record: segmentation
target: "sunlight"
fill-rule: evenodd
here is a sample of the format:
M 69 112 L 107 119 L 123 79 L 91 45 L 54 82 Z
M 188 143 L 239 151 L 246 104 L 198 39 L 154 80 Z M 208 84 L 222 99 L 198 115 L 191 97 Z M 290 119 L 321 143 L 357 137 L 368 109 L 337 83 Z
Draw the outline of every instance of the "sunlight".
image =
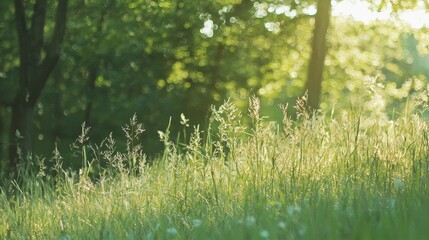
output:
M 334 2 L 332 12 L 333 16 L 337 16 L 350 17 L 357 20 L 365 23 L 369 23 L 373 21 L 380 20 L 384 20 L 393 19 L 404 22 L 410 25 L 415 28 L 429 27 L 429 12 L 424 10 L 424 5 L 423 1 L 419 1 L 419 9 L 410 10 L 404 11 L 400 13 L 396 16 L 393 15 L 391 10 L 387 9 L 380 11 L 380 12 L 370 9 L 370 4 L 367 2 L 352 0 L 346 0 L 339 2 Z
M 429 27 L 429 13 L 426 11 L 422 9 L 418 9 L 420 10 L 408 10 L 401 14 L 400 17 L 401 20 L 408 23 L 414 28 L 416 28 Z
M 351 17 L 357 20 L 365 23 L 369 23 L 376 20 L 386 20 L 390 18 L 391 11 L 386 10 L 381 12 L 378 12 L 370 10 L 370 4 L 367 2 L 348 0 L 337 3 L 334 3 L 332 13 L 334 16 L 338 16 Z
M 213 31 L 215 27 L 213 21 L 211 19 L 204 21 L 204 26 L 201 30 L 200 28 L 200 33 L 204 34 L 207 37 L 211 38 L 213 35 Z

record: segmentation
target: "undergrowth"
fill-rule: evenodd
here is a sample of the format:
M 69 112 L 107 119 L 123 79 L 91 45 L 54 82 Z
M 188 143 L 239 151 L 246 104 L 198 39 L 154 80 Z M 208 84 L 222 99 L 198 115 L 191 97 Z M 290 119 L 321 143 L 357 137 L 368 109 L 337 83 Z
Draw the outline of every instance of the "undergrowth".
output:
M 184 131 L 178 139 L 172 140 L 169 131 L 159 131 L 159 136 L 164 145 L 164 153 L 149 164 L 139 140 L 144 130 L 135 115 L 123 129 L 127 142 L 127 149 L 124 153 L 116 149 L 114 136 L 110 135 L 100 144 L 90 144 L 89 137 L 90 129 L 82 124 L 82 132 L 72 149 L 82 161 L 82 167 L 78 173 L 61 167 L 64 160 L 58 150 L 54 150 L 52 158 L 37 158 L 38 172 L 23 170 L 19 174 L 23 183 L 11 182 L 0 191 L 0 239 L 271 239 L 425 239 L 429 233 L 429 180 L 429 152 L 428 123 L 410 110 L 399 115 L 393 120 L 368 116 L 359 110 L 345 111 L 336 117 L 328 117 L 320 113 L 307 111 L 304 98 L 296 104 L 297 116 L 293 118 L 287 115 L 287 106 L 281 106 L 284 116 L 282 123 L 271 122 L 259 115 L 260 107 L 258 98 L 251 98 L 249 113 L 242 114 L 230 100 L 218 108 L 213 108 L 208 128 L 203 130 L 198 126 L 189 126 L 185 115 L 181 117 Z M 242 122 L 249 117 L 251 126 Z M 187 137 L 186 132 L 190 129 L 192 133 Z

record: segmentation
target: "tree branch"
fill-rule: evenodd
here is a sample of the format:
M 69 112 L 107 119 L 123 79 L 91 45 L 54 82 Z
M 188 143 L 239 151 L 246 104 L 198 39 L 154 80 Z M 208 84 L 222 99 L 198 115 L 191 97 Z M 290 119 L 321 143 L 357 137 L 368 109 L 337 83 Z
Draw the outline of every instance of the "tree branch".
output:
M 20 80 L 20 84 L 21 88 L 25 88 L 27 86 L 28 82 L 28 78 L 26 74 L 21 74 L 27 72 L 28 62 L 28 55 L 27 55 L 29 47 L 28 44 L 28 32 L 26 22 L 24 5 L 23 0 L 16 0 L 14 1 L 15 7 L 15 12 L 17 31 L 18 35 L 20 59 L 20 69 L 21 73 Z
M 46 11 L 46 4 L 47 6 L 46 0 L 36 0 L 35 5 L 34 3 L 33 13 L 30 32 L 32 41 L 31 40 L 30 46 L 31 44 L 32 60 L 37 64 L 39 64 L 44 38 L 44 31 Z
M 39 74 L 38 75 L 32 83 L 31 81 L 30 92 L 29 104 L 33 106 L 36 102 L 40 95 L 42 90 L 45 85 L 50 73 L 55 66 L 59 58 L 60 51 L 60 47 L 63 41 L 65 33 L 66 25 L 66 16 L 67 10 L 68 0 L 58 0 L 58 2 L 55 21 L 55 25 L 53 34 L 52 39 L 47 49 L 47 53 L 40 66 Z

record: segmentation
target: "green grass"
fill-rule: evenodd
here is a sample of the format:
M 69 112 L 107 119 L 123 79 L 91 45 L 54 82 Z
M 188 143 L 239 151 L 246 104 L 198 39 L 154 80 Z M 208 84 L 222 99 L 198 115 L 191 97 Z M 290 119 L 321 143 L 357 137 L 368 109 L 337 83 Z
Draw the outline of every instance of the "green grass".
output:
M 429 234 L 429 160 L 428 123 L 415 114 L 406 112 L 391 122 L 374 116 L 366 116 L 357 110 L 345 112 L 334 118 L 308 114 L 297 104 L 299 119 L 291 120 L 286 114 L 282 124 L 267 121 L 259 116 L 259 101 L 252 97 L 249 112 L 251 128 L 242 123 L 246 119 L 229 100 L 218 109 L 214 109 L 209 128 L 202 132 L 197 126 L 186 141 L 183 133 L 178 144 L 171 141 L 168 131 L 159 133 L 165 145 L 164 154 L 148 165 L 138 140 L 143 131 L 135 116 L 124 129 L 128 143 L 126 152 L 118 152 L 112 136 L 96 146 L 88 143 L 88 129 L 84 127 L 75 147 L 76 154 L 82 157 L 82 169 L 78 174 L 61 168 L 62 157 L 57 151 L 49 161 L 54 161 L 54 169 L 45 168 L 44 159 L 39 159 L 39 174 L 21 173 L 26 180 L 21 184 L 6 184 L 0 195 L 0 239 L 426 239 Z M 188 128 L 186 118 L 182 117 L 183 128 Z

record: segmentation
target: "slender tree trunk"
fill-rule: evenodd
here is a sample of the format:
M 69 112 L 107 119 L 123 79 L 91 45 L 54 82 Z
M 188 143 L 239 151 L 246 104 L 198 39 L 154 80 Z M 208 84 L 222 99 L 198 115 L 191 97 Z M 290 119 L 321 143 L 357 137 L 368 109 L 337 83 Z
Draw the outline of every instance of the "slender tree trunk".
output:
M 95 97 L 94 98 L 96 87 L 96 80 L 98 76 L 99 71 L 102 60 L 100 56 L 96 56 L 94 60 L 89 64 L 88 85 L 87 101 L 86 103 L 84 117 L 84 122 L 90 124 L 92 110 L 93 110 L 94 101 Z M 111 2 L 107 3 L 107 1 L 101 12 L 101 13 L 94 36 L 95 41 L 94 44 L 94 48 L 103 37 L 103 27 L 108 11 L 111 6 Z
M 11 120 L 9 135 L 9 166 L 12 171 L 14 171 L 20 159 L 31 160 L 31 151 L 32 153 L 31 144 L 31 130 L 33 122 L 33 114 L 34 108 L 20 100 L 16 100 L 12 107 Z
M 98 64 L 99 59 L 95 61 L 97 62 L 92 65 L 89 70 L 88 81 L 88 87 L 87 102 L 85 107 L 85 111 L 84 122 L 85 122 L 89 125 L 90 125 L 91 115 L 93 107 L 95 90 L 95 83 L 98 76 L 98 68 L 99 68 Z
M 68 0 L 58 0 L 54 29 L 51 41 L 45 45 L 44 33 L 47 4 L 47 0 L 35 0 L 34 2 L 30 29 L 27 25 L 26 12 L 24 0 L 15 0 L 15 12 L 19 46 L 20 58 L 20 76 L 18 93 L 15 98 L 12 104 L 11 125 L 9 131 L 9 166 L 11 174 L 16 172 L 16 168 L 20 160 L 24 160 L 27 165 L 31 159 L 32 150 L 31 147 L 32 138 L 31 131 L 33 123 L 33 117 L 34 107 L 38 100 L 50 74 L 55 66 L 59 58 L 60 47 L 64 38 Z
M 4 146 L 5 140 L 4 131 L 3 110 L 1 106 L 0 107 L 0 177 L 3 172 L 4 167 L 3 169 L 4 150 Z
M 308 68 L 307 82 L 305 87 L 308 94 L 308 106 L 312 109 L 318 109 L 320 106 L 320 99 L 323 75 L 324 63 L 325 58 L 327 50 L 326 43 L 326 36 L 329 25 L 330 18 L 331 12 L 331 0 L 318 0 L 317 11 L 315 19 L 315 25 L 313 33 L 312 46 L 312 52 Z
M 62 103 L 61 92 L 60 87 L 61 89 L 61 81 L 63 81 L 62 69 L 60 63 L 58 63 L 54 69 L 52 74 L 54 83 L 54 88 L 55 90 L 53 96 L 54 101 L 53 104 L 53 113 L 52 132 L 53 138 L 57 141 L 58 139 L 61 135 L 61 124 L 60 124 L 63 114 Z

